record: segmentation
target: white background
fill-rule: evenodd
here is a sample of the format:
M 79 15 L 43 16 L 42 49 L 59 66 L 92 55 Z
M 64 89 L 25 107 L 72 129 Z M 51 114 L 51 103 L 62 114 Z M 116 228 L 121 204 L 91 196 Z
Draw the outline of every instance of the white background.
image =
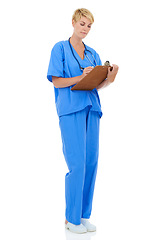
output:
M 54 44 L 58 41 L 67 39 L 72 35 L 73 29 L 71 23 L 72 15 L 75 9 L 83 7 L 88 8 L 94 15 L 95 21 L 89 34 L 83 42 L 94 48 L 99 54 L 103 63 L 107 60 L 118 65 L 119 69 L 115 82 L 108 87 L 99 91 L 103 113 L 100 129 L 100 147 L 99 164 L 91 219 L 97 226 L 97 232 L 92 238 L 97 239 L 160 239 L 160 112 L 160 88 L 159 59 L 160 51 L 159 44 L 160 40 L 159 29 L 159 5 L 158 0 L 148 1 L 139 0 L 131 1 L 124 0 L 100 1 L 72 1 L 36 0 L 20 1 L 2 1 L 0 8 L 1 35 L 0 44 L 0 173 L 0 239 L 53 239 L 59 234 L 58 239 L 71 239 L 73 236 L 64 231 L 65 209 L 64 183 L 65 175 L 68 170 L 62 152 L 62 146 L 59 125 L 54 100 L 54 86 L 46 78 L 51 50 Z M 74 239 L 91 239 L 91 235 L 87 234 L 82 236 L 75 236 Z

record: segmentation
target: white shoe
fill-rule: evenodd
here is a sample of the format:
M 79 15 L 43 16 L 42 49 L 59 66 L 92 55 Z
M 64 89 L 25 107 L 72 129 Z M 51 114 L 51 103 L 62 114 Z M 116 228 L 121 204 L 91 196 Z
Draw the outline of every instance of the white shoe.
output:
M 88 232 L 92 232 L 96 231 L 96 226 L 92 224 L 88 221 L 88 219 L 81 218 L 81 222 L 83 225 L 84 226 L 85 226 Z
M 81 234 L 82 233 L 86 233 L 87 231 L 86 227 L 82 224 L 78 225 L 75 225 L 69 222 L 66 224 L 65 223 L 65 228 L 70 230 L 72 232 Z

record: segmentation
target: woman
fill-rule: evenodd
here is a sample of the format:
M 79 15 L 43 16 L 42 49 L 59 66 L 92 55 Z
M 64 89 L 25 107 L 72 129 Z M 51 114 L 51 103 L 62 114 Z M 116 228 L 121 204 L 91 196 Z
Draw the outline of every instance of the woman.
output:
M 77 233 L 83 233 L 89 231 L 95 231 L 96 227 L 88 221 L 91 214 L 94 189 L 97 170 L 99 149 L 99 123 L 102 116 L 101 106 L 99 96 L 97 90 L 113 82 L 118 70 L 118 65 L 113 65 L 113 70 L 108 72 L 108 78 L 96 88 L 91 91 L 72 91 L 71 88 L 83 78 L 97 65 L 102 65 L 100 58 L 96 51 L 83 43 L 82 39 L 86 37 L 89 32 L 94 21 L 94 18 L 91 12 L 86 9 L 82 8 L 75 11 L 72 18 L 72 23 L 74 30 L 72 35 L 68 40 L 59 42 L 55 44 L 52 50 L 48 70 L 47 77 L 49 81 L 53 82 L 55 93 L 55 100 L 61 133 L 63 148 L 63 152 L 69 171 L 65 177 L 65 187 L 66 209 L 65 214 L 66 218 L 65 223 L 65 227 L 71 231 Z

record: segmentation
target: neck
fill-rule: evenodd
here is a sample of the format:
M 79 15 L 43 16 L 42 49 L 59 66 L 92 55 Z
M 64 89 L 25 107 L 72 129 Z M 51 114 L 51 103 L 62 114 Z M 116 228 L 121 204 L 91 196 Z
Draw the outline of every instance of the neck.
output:
M 72 45 L 76 45 L 81 46 L 82 44 L 82 39 L 77 37 L 77 36 L 73 34 L 70 39 L 70 41 Z

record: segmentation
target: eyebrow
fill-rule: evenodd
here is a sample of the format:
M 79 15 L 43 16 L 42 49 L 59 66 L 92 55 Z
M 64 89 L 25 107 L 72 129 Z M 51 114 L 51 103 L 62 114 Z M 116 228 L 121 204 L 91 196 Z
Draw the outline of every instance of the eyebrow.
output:
M 85 23 L 84 21 L 80 21 L 80 22 Z M 91 23 L 87 24 L 89 25 L 93 24 Z

